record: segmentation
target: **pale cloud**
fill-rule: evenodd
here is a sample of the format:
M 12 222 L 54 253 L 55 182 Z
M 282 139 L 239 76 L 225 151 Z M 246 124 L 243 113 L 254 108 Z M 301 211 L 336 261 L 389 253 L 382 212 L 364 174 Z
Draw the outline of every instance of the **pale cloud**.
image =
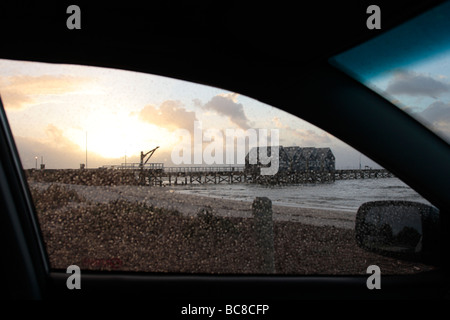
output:
M 194 127 L 194 123 L 197 119 L 195 112 L 187 110 L 188 109 L 184 108 L 181 102 L 172 100 L 165 100 L 158 108 L 152 105 L 148 105 L 141 109 L 137 116 L 143 121 L 172 131 L 178 129 L 186 129 L 192 132 Z
M 428 106 L 425 110 L 419 113 L 419 116 L 423 117 L 429 121 L 432 122 L 441 121 L 445 120 L 446 121 L 450 121 L 450 103 L 445 103 L 441 101 L 437 101 Z
M 45 130 L 45 131 L 47 138 L 44 142 L 54 147 L 54 148 L 68 150 L 81 150 L 79 146 L 66 137 L 65 136 L 63 130 L 59 128 L 52 124 L 48 124 Z
M 398 104 L 397 104 L 400 109 L 410 114 L 416 113 L 420 111 L 420 108 L 416 106 L 413 106 L 401 105 L 399 101 Z
M 386 89 L 386 93 L 393 95 L 425 96 L 437 99 L 437 97 L 445 93 L 450 93 L 450 84 L 444 81 L 446 78 L 439 77 L 436 79 L 432 77 L 410 71 L 402 70 L 397 70 L 394 74 L 394 76 L 389 83 Z
M 48 124 L 44 131 L 46 135 L 41 138 L 17 136 L 14 137 L 19 153 L 22 164 L 25 169 L 31 168 L 35 168 L 37 156 L 37 165 L 40 165 L 42 159 L 46 169 L 65 168 L 77 169 L 81 164 L 86 162 L 86 151 L 85 146 L 80 146 L 71 140 L 68 136 L 65 131 L 53 124 Z M 100 154 L 90 146 L 88 150 L 88 164 L 89 168 L 97 168 L 106 165 L 118 165 L 125 162 L 124 156 L 116 157 L 110 157 Z M 172 165 L 170 156 L 172 150 L 162 147 L 151 157 L 151 162 L 162 162 L 169 166 Z M 135 155 L 129 154 L 126 159 L 126 163 L 139 163 L 140 159 L 139 154 Z M 106 140 L 105 143 L 110 143 Z
M 93 81 L 89 78 L 60 75 L 56 76 L 52 75 L 44 75 L 42 76 L 16 76 L 0 77 L 0 94 L 6 109 L 21 109 L 28 105 L 39 103 L 41 98 L 50 95 L 60 95 L 75 92 L 80 90 Z
M 39 166 L 41 158 L 48 169 L 55 168 L 77 168 L 80 164 L 85 162 L 85 150 L 82 150 L 80 147 L 65 136 L 63 130 L 52 124 L 48 124 L 45 130 L 45 137 L 40 138 L 16 136 L 14 137 L 20 156 L 24 168 L 34 168 L 36 163 L 36 158 Z M 90 152 L 89 157 L 90 161 L 98 160 L 100 158 L 97 154 Z M 103 161 L 96 161 L 97 163 L 101 163 Z
M 73 145 L 70 140 L 65 144 L 60 141 L 60 145 L 49 143 L 49 140 L 45 140 L 29 137 L 15 136 L 15 142 L 17 146 L 21 161 L 24 169 L 35 168 L 37 156 L 38 168 L 42 160 L 46 169 L 76 169 L 80 167 L 80 164 L 85 163 L 86 152 L 76 145 Z M 110 159 L 101 156 L 89 149 L 88 154 L 88 164 L 89 168 L 97 168 L 103 165 L 111 163 Z M 65 145 L 72 145 L 76 148 L 62 147 Z M 112 162 L 115 164 L 120 163 L 121 159 Z
M 35 103 L 35 99 L 27 95 L 13 89 L 12 90 L 8 88 L 1 88 L 0 86 L 0 95 L 5 109 L 23 109 L 26 105 L 30 105 Z
M 200 99 L 196 98 L 192 100 L 192 101 L 194 105 L 195 106 L 197 107 L 201 107 L 203 105 Z
M 220 94 L 215 96 L 209 101 L 203 105 L 203 109 L 213 111 L 218 114 L 227 117 L 232 123 L 236 125 L 240 128 L 245 130 L 250 128 L 250 122 L 246 115 L 244 111 L 244 106 L 240 103 L 238 103 L 238 94 L 234 93 L 227 94 Z
M 331 143 L 332 141 L 329 135 L 325 132 L 317 132 L 313 130 L 305 129 L 293 129 L 292 131 L 295 138 L 299 143 L 297 145 L 312 146 L 327 144 Z
M 315 130 L 311 128 L 300 128 L 302 127 L 295 128 L 283 123 L 279 117 L 273 117 L 272 122 L 276 128 L 280 129 L 284 141 L 293 145 L 302 146 L 317 146 L 326 144 L 330 144 L 333 142 L 331 136 L 324 131 L 319 129 Z
M 289 126 L 282 123 L 279 117 L 274 117 L 272 120 L 272 122 L 275 126 L 276 128 L 280 129 L 284 128 L 285 129 L 293 129 L 289 127 Z
M 444 135 L 446 139 L 450 141 L 450 103 L 445 103 L 441 101 L 437 101 L 428 106 L 425 110 L 417 114 L 420 118 L 424 120 L 432 129 Z

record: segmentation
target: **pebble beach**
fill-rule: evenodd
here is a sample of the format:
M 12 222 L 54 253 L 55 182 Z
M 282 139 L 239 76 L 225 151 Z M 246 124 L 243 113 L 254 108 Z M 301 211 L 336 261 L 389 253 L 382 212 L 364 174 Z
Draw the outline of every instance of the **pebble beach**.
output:
M 258 245 L 258 236 L 255 232 L 251 202 L 182 194 L 173 188 L 118 185 L 114 186 L 95 186 L 29 181 L 50 264 L 53 269 L 64 269 L 73 264 L 79 265 L 82 269 L 130 272 L 224 274 L 259 274 L 268 272 L 262 266 L 261 249 Z M 274 269 L 269 273 L 298 275 L 355 274 L 366 274 L 367 266 L 377 264 L 384 274 L 409 274 L 433 270 L 432 266 L 399 260 L 368 252 L 358 247 L 355 241 L 354 228 L 355 213 L 344 211 L 303 208 L 272 205 Z

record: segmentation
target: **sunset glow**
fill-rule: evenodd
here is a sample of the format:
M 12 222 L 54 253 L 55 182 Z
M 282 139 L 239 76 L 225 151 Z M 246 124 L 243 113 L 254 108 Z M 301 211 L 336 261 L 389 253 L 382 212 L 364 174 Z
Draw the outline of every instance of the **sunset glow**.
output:
M 318 147 L 331 147 L 336 155 L 338 167 L 356 167 L 361 155 L 329 134 L 285 112 L 234 92 L 152 75 L 120 70 L 83 66 L 48 64 L 42 63 L 0 60 L 0 92 L 19 151 L 24 168 L 34 168 L 36 156 L 43 161 L 47 168 L 77 168 L 87 160 L 89 168 L 125 163 L 139 163 L 141 151 L 146 152 L 160 145 L 152 160 L 154 162 L 161 162 L 168 166 L 173 165 L 171 157 L 172 150 L 179 141 L 176 130 L 183 129 L 192 132 L 195 121 L 201 122 L 204 130 L 214 129 L 224 132 L 228 129 L 279 129 L 280 144 L 287 146 Z M 365 159 L 372 166 L 376 164 Z

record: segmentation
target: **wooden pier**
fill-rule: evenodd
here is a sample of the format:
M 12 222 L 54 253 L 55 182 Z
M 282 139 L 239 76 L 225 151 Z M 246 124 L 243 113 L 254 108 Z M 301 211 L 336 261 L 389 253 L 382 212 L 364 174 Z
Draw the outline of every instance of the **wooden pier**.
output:
M 149 170 L 146 176 L 146 183 L 150 185 L 161 185 L 165 184 L 170 185 L 205 184 L 237 183 L 252 183 L 252 176 L 244 172 L 244 167 L 167 167 L 162 171 Z
M 150 185 L 169 185 L 208 184 L 220 184 L 225 183 L 229 184 L 238 183 L 277 184 L 327 183 L 338 180 L 361 179 L 370 179 L 389 178 L 394 176 L 385 169 L 344 170 L 337 170 L 329 172 L 323 171 L 286 172 L 278 173 L 275 175 L 261 175 L 245 171 L 245 167 L 169 167 L 162 170 L 146 170 L 145 177 L 145 184 Z
M 148 185 L 153 186 L 207 184 L 219 184 L 250 183 L 271 185 L 317 183 L 326 183 L 338 180 L 359 179 L 374 179 L 395 177 L 391 173 L 383 169 L 346 170 L 322 171 L 280 172 L 275 175 L 261 175 L 252 171 L 246 171 L 244 166 L 210 167 L 165 167 L 161 164 L 155 165 L 150 164 L 142 169 L 135 167 L 122 167 L 90 169 L 46 169 L 40 170 L 30 169 L 26 170 L 27 177 L 31 178 L 35 181 L 67 183 L 89 185 Z
M 360 170 L 356 169 L 357 170 L 335 170 L 335 180 L 361 179 L 371 179 L 386 178 L 390 178 L 394 177 L 394 175 L 388 171 L 384 169 L 364 169 Z

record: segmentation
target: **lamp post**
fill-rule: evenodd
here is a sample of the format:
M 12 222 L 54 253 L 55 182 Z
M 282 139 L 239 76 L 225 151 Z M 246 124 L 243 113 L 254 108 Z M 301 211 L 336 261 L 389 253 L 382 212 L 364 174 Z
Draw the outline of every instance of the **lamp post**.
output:
M 85 162 L 85 166 L 87 170 L 88 164 L 88 154 L 87 139 L 87 130 L 86 132 L 86 144 L 85 159 L 86 157 Z
M 38 157 L 36 155 L 35 157 L 35 168 L 37 171 L 37 161 Z
M 362 169 L 361 160 L 362 155 L 360 152 L 359 163 L 359 170 L 361 170 Z

